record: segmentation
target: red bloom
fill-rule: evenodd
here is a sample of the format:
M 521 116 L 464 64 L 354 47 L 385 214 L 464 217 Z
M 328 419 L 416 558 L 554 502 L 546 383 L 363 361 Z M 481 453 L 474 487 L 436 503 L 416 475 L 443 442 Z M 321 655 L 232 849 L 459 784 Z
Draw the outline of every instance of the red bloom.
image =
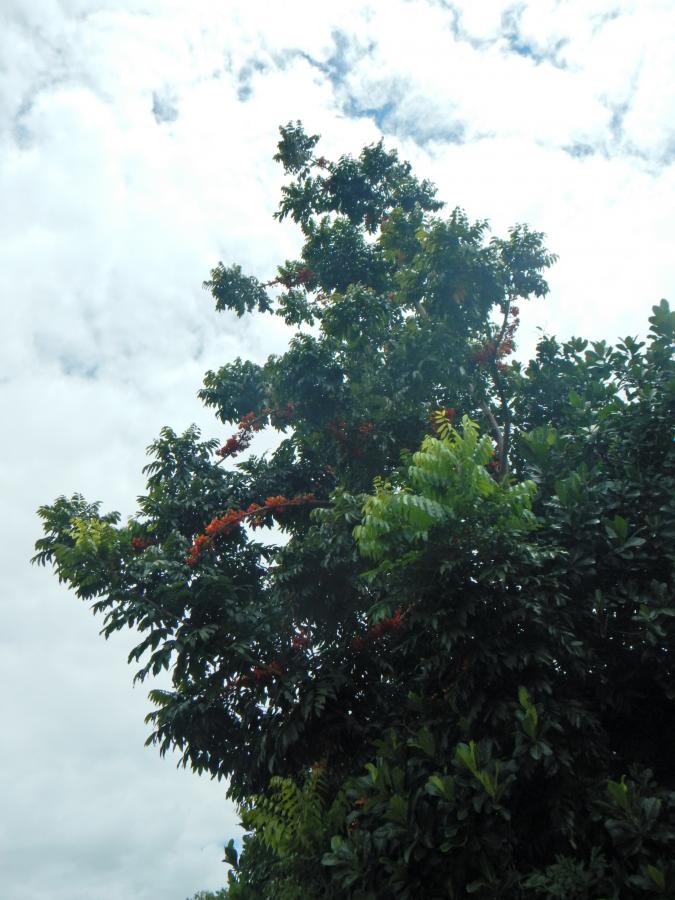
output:
M 251 411 L 244 416 L 242 420 L 238 424 L 238 428 L 241 430 L 245 430 L 251 427 L 252 424 L 256 417 L 255 413 Z
M 235 455 L 248 447 L 251 441 L 251 435 L 244 433 L 240 435 L 236 434 L 230 437 L 223 446 L 216 451 L 216 455 L 226 458 Z
M 281 495 L 276 495 L 265 498 L 264 505 L 267 508 L 273 508 L 277 509 L 288 505 L 289 501 L 285 496 Z
M 212 543 L 209 537 L 202 533 L 195 538 L 188 554 L 187 560 L 186 560 L 189 565 L 195 565 L 201 553 L 206 549 L 211 547 Z
M 293 416 L 295 409 L 295 404 L 291 402 L 287 402 L 283 408 L 269 409 L 270 419 L 272 426 L 283 428 Z
M 188 564 L 194 565 L 203 550 L 211 548 L 213 544 L 213 538 L 219 535 L 229 535 L 249 516 L 253 527 L 263 525 L 267 517 L 288 506 L 299 505 L 317 500 L 313 493 L 307 493 L 289 499 L 282 495 L 267 497 L 263 506 L 256 503 L 251 503 L 246 510 L 228 509 L 223 515 L 214 517 L 206 526 L 203 533 L 195 538 L 189 552 L 187 559 Z M 132 544 L 135 548 L 139 546 L 133 542 L 141 539 L 132 539 Z
M 386 617 L 380 620 L 370 629 L 369 634 L 373 639 L 377 639 L 387 632 L 399 629 L 403 623 L 403 614 L 400 609 L 396 609 L 391 617 Z
M 393 629 L 397 629 L 402 626 L 402 621 L 403 617 L 400 609 L 396 609 L 392 617 L 388 621 L 389 627 Z
M 245 517 L 245 512 L 239 510 L 231 509 L 221 516 L 213 518 L 205 528 L 205 534 L 212 537 L 218 534 L 230 534 L 234 529 Z

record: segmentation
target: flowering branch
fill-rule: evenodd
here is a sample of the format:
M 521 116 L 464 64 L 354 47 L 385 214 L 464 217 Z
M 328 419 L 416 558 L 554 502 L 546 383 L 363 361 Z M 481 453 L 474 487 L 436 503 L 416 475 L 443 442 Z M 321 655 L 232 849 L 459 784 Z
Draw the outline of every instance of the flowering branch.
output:
M 263 525 L 265 519 L 287 508 L 294 506 L 324 503 L 311 493 L 305 493 L 289 499 L 282 495 L 271 496 L 266 499 L 263 505 L 253 503 L 245 510 L 229 509 L 223 515 L 215 517 L 210 521 L 202 533 L 196 536 L 191 546 L 186 560 L 189 565 L 195 565 L 203 551 L 213 548 L 214 538 L 219 535 L 229 535 L 243 522 L 248 519 L 255 525 Z

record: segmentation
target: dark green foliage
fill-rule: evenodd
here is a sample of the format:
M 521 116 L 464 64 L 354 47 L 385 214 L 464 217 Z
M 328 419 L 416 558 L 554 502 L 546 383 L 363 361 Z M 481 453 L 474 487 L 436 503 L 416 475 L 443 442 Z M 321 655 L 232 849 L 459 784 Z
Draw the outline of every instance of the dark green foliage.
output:
M 437 211 L 443 206 L 435 197 L 436 190 L 429 181 L 419 182 L 411 173 L 410 164 L 399 161 L 396 153 L 386 151 L 381 142 L 363 149 L 358 159 L 343 155 L 336 163 L 322 157 L 314 158 L 311 154 L 319 139 L 317 135 L 307 136 L 299 123 L 290 123 L 280 129 L 282 136 L 275 159 L 282 163 L 286 172 L 297 176 L 296 180 L 282 188 L 282 199 L 277 216 L 280 220 L 288 216 L 301 225 L 305 234 L 311 232 L 313 220 L 318 214 L 335 213 L 346 218 L 352 225 L 361 226 L 369 233 L 376 232 L 383 216 L 391 210 L 400 210 L 405 216 L 419 209 L 426 211 Z
M 274 157 L 275 161 L 281 162 L 286 172 L 296 174 L 307 171 L 311 158 L 312 152 L 319 140 L 319 135 L 307 136 L 301 122 L 297 121 L 295 123 L 289 122 L 287 126 L 280 128 L 281 138 L 278 145 L 278 151 Z
M 264 287 L 255 277 L 242 275 L 241 267 L 237 265 L 226 267 L 221 264 L 211 271 L 211 279 L 204 282 L 203 286 L 210 291 L 216 300 L 216 309 L 220 311 L 231 309 L 240 317 L 256 309 L 262 312 L 270 310 L 271 306 L 269 298 Z
M 45 531 L 36 555 L 104 615 L 104 634 L 133 625 L 140 639 L 132 655 L 141 677 L 168 668 L 173 689 L 152 692 L 151 743 L 180 749 L 184 764 L 228 780 L 248 832 L 241 855 L 228 845 L 229 885 L 222 895 L 243 900 L 274 898 L 579 898 L 617 900 L 675 893 L 675 707 L 673 565 L 675 560 L 674 317 L 665 300 L 653 310 L 647 342 L 627 338 L 615 345 L 543 338 L 529 366 L 508 361 L 518 324 L 517 299 L 546 295 L 545 269 L 554 261 L 539 233 L 518 224 L 501 240 L 457 209 L 443 219 L 432 188 L 379 144 L 334 162 L 314 155 L 317 140 L 296 123 L 283 128 L 277 157 L 294 178 L 283 190 L 279 215 L 299 222 L 305 240 L 300 260 L 286 261 L 267 285 L 220 264 L 208 284 L 220 310 L 273 312 L 298 329 L 286 352 L 259 365 L 237 360 L 206 376 L 201 398 L 235 432 L 223 445 L 166 429 L 151 447 L 147 490 L 128 524 L 75 496 L 40 509 Z M 268 427 L 281 433 L 278 448 L 265 456 L 243 456 L 255 431 Z M 276 524 L 287 540 L 282 547 L 258 539 L 258 526 Z
M 227 900 L 228 897 L 232 896 L 226 889 L 222 889 L 215 892 L 207 891 L 198 891 L 192 898 L 188 898 L 188 900 Z

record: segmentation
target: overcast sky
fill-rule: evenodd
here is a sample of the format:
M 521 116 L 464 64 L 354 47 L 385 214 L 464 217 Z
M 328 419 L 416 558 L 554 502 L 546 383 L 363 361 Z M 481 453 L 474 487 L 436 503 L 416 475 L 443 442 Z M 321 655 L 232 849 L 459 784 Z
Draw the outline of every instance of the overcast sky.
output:
M 201 284 L 219 259 L 265 278 L 300 245 L 294 228 L 273 222 L 281 179 L 273 161 L 278 125 L 299 118 L 322 136 L 325 156 L 356 151 L 381 137 L 439 185 L 440 198 L 492 223 L 496 233 L 521 220 L 544 232 L 560 260 L 550 275 L 551 296 L 523 308 L 528 348 L 538 325 L 561 336 L 615 337 L 645 333 L 651 305 L 675 294 L 672 247 L 675 195 L 675 13 L 672 0 L 538 0 L 510 3 L 499 0 L 383 0 L 339 3 L 214 0 L 0 0 L 0 412 L 2 416 L 0 621 L 0 897 L 7 900 L 176 900 L 225 883 L 221 844 L 236 833 L 236 815 L 224 799 L 224 786 L 175 768 L 175 761 L 144 747 L 147 685 L 132 690 L 127 638 L 99 639 L 99 622 L 45 570 L 30 569 L 27 562 L 39 530 L 35 507 L 76 490 L 125 515 L 134 512 L 146 447 L 165 423 L 180 431 L 196 420 L 208 436 L 228 436 L 195 397 L 204 372 L 239 355 L 259 360 L 283 347 L 287 336 L 274 317 L 245 322 L 217 313 Z

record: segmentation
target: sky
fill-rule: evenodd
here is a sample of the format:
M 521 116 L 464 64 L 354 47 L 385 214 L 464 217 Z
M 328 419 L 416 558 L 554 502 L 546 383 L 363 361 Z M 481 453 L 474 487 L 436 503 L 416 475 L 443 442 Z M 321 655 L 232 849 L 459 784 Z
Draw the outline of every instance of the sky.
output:
M 195 398 L 205 372 L 239 356 L 260 361 L 283 348 L 289 336 L 279 320 L 218 315 L 202 283 L 221 259 L 267 281 L 302 243 L 293 225 L 273 221 L 283 175 L 273 161 L 279 125 L 298 118 L 323 137 L 319 151 L 331 158 L 381 139 L 413 163 L 417 175 L 435 180 L 441 199 L 489 221 L 498 236 L 518 221 L 544 232 L 559 261 L 551 272 L 549 298 L 522 305 L 522 354 L 531 350 L 540 328 L 565 338 L 575 334 L 595 339 L 646 334 L 651 305 L 675 295 L 672 239 L 675 186 L 675 15 L 671 0 L 456 0 L 381 0 L 333 3 L 220 0 L 0 0 L 0 408 L 4 436 L 0 458 L 0 716 L 0 896 L 6 900 L 178 900 L 225 884 L 222 844 L 238 834 L 236 812 L 225 799 L 225 786 L 176 767 L 176 760 L 145 747 L 148 685 L 134 687 L 126 658 L 133 636 L 98 637 L 100 623 L 50 573 L 27 564 L 39 529 L 36 507 L 77 491 L 125 515 L 134 513 L 146 448 L 164 424 L 180 431 L 195 421 L 209 437 L 229 434 Z

